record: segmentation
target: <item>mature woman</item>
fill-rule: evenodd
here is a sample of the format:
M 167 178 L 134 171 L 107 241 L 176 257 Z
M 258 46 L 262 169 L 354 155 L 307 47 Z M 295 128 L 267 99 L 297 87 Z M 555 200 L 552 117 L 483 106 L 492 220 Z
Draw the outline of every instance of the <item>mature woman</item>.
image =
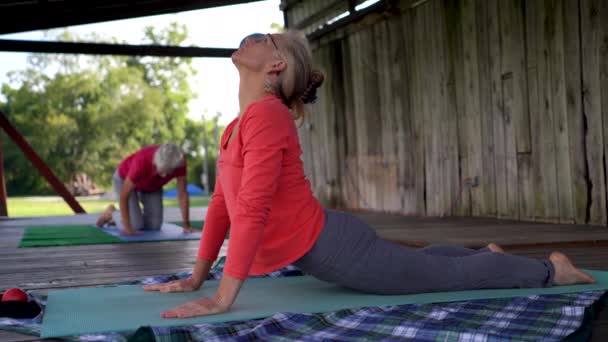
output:
M 147 146 L 123 159 L 113 177 L 114 190 L 119 198 L 120 211 L 116 209 L 113 205 L 109 205 L 97 221 L 97 226 L 101 227 L 105 225 L 115 225 L 120 229 L 122 235 L 136 235 L 141 230 L 161 230 L 163 219 L 163 186 L 173 178 L 177 178 L 177 185 L 179 204 L 184 224 L 184 232 L 191 232 L 189 217 L 189 197 L 186 189 L 187 185 L 186 176 L 187 170 L 185 157 L 179 147 L 171 143 Z M 140 201 L 143 206 L 143 212 L 140 206 Z
M 219 250 L 229 225 L 231 230 L 226 266 L 217 291 L 213 297 L 200 299 L 163 312 L 161 317 L 176 318 L 223 313 L 231 308 L 244 281 L 250 275 L 261 275 L 292 263 L 311 276 L 360 291 L 379 294 L 398 294 L 492 288 L 536 287 L 593 282 L 593 278 L 574 267 L 566 256 L 554 251 L 547 260 L 536 260 L 503 253 L 499 246 L 492 244 L 480 251 L 451 246 L 434 246 L 424 249 L 413 249 L 391 243 L 379 238 L 367 224 L 344 212 L 325 210 L 313 196 L 300 159 L 301 151 L 294 119 L 302 118 L 304 104 L 314 100 L 316 88 L 323 82 L 323 76 L 311 68 L 311 54 L 306 39 L 293 31 L 281 34 L 252 34 L 231 57 L 240 75 L 239 99 L 240 115 L 228 125 L 222 137 L 219 161 L 219 175 L 207 215 L 194 272 L 190 278 L 159 285 L 146 286 L 145 290 L 166 292 L 193 291 L 202 285 Z

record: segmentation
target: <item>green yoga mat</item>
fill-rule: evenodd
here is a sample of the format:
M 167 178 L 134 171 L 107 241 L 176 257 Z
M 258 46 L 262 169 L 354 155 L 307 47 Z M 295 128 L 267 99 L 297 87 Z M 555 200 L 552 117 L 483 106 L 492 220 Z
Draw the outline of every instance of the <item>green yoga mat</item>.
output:
M 483 299 L 516 297 L 543 294 L 556 294 L 608 289 L 608 272 L 588 271 L 598 280 L 597 284 L 528 289 L 484 290 L 419 294 L 413 295 L 388 296 L 363 294 L 320 281 L 308 276 L 300 276 L 280 278 L 261 278 L 249 279 L 244 285 L 231 311 L 225 314 L 187 319 L 160 319 L 161 311 L 201 297 L 214 295 L 219 281 L 207 281 L 201 290 L 195 292 L 166 294 L 155 292 L 146 292 L 139 286 L 124 286 L 50 291 L 41 331 L 41 337 L 45 338 L 115 331 L 133 331 L 142 326 L 173 326 L 244 320 L 268 317 L 278 312 L 302 312 L 315 313 L 370 306 L 377 306 L 450 302 Z
M 101 231 L 98 228 L 88 225 L 73 226 L 43 226 L 27 227 L 21 240 L 19 247 L 36 247 L 57 246 L 78 245 L 103 244 L 122 243 L 119 238 L 109 235 Z
M 121 239 L 108 234 L 91 225 L 62 225 L 60 226 L 37 226 L 27 227 L 21 240 L 19 246 L 23 248 L 34 247 L 66 246 L 73 245 L 107 244 L 124 243 Z M 196 229 L 201 229 L 204 221 L 191 221 L 191 226 Z M 183 226 L 183 222 L 174 222 L 175 225 Z

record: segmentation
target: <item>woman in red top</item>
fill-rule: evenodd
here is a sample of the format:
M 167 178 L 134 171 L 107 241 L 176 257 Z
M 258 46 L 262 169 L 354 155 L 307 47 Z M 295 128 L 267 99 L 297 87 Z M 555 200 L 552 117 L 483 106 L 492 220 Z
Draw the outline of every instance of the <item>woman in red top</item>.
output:
M 162 187 L 171 180 L 177 177 L 177 186 L 179 203 L 184 223 L 184 232 L 192 232 L 189 221 L 189 200 L 186 177 L 187 171 L 186 161 L 180 148 L 176 144 L 169 143 L 167 144 L 146 146 L 122 160 L 113 177 L 114 190 L 119 198 L 120 210 L 116 209 L 113 205 L 109 205 L 97 220 L 97 226 L 101 227 L 105 225 L 115 225 L 120 229 L 122 235 L 135 235 L 140 230 L 161 230 L 163 219 Z M 140 201 L 143 206 L 143 212 L 140 206 Z
M 240 114 L 227 128 L 222 137 L 216 185 L 208 210 L 194 272 L 190 278 L 159 285 L 144 286 L 145 290 L 168 292 L 193 291 L 201 286 L 218 254 L 229 227 L 231 231 L 224 273 L 215 296 L 197 300 L 163 312 L 162 318 L 179 318 L 222 313 L 229 310 L 247 276 L 263 274 L 291 264 L 320 279 L 365 292 L 384 294 L 397 294 L 489 288 L 536 287 L 592 282 L 593 278 L 577 269 L 562 253 L 553 253 L 547 260 L 537 260 L 506 254 L 494 243 L 479 251 L 460 247 L 435 245 L 422 249 L 412 249 L 382 240 L 367 224 L 346 213 L 323 209 L 312 193 L 300 159 L 301 152 L 294 119 L 299 119 L 304 113 L 304 104 L 314 100 L 316 89 L 323 81 L 323 75 L 311 69 L 312 58 L 306 39 L 293 31 L 281 34 L 254 34 L 246 37 L 232 58 L 240 77 L 239 98 Z

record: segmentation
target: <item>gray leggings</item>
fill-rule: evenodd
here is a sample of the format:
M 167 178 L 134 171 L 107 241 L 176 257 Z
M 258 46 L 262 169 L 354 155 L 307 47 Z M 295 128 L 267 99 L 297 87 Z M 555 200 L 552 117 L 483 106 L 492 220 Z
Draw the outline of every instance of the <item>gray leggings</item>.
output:
M 130 195 L 128 201 L 130 223 L 135 230 L 160 230 L 163 222 L 163 213 L 162 190 L 154 192 L 147 192 L 133 191 Z M 124 184 L 124 180 L 120 176 L 117 170 L 113 176 L 113 188 L 119 199 L 121 190 Z M 123 225 L 120 211 L 115 211 L 112 217 L 118 228 L 122 229 Z M 139 205 L 140 201 L 143 205 L 143 212 Z
M 319 279 L 364 292 L 379 294 L 405 294 L 444 291 L 454 291 L 478 289 L 548 287 L 552 286 L 554 274 L 553 264 L 548 260 L 539 260 L 513 255 L 492 252 L 487 249 L 474 250 L 456 246 L 434 245 L 420 249 L 409 248 L 382 239 L 363 221 L 348 213 L 326 210 L 325 224 L 317 241 L 310 251 L 293 264 L 306 273 Z

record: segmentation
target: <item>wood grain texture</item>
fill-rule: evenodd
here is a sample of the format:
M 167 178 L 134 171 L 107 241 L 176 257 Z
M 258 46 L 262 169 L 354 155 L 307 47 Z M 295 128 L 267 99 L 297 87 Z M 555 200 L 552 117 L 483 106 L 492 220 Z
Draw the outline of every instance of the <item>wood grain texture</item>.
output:
M 347 26 L 314 45 L 316 60 L 336 81 L 327 81 L 336 89 L 323 92 L 324 98 L 318 103 L 325 115 L 315 116 L 305 149 L 305 158 L 313 175 L 313 187 L 323 189 L 336 185 L 336 202 L 350 208 L 366 208 L 412 215 L 466 215 L 550 222 L 606 224 L 606 150 L 608 146 L 604 133 L 608 128 L 608 75 L 606 21 L 599 20 L 608 9 L 607 3 L 597 0 L 542 0 L 536 1 L 428 0 L 410 9 L 405 2 L 384 13 Z M 331 53 L 332 38 L 340 53 Z M 341 145 L 334 150 L 326 150 L 333 143 Z

